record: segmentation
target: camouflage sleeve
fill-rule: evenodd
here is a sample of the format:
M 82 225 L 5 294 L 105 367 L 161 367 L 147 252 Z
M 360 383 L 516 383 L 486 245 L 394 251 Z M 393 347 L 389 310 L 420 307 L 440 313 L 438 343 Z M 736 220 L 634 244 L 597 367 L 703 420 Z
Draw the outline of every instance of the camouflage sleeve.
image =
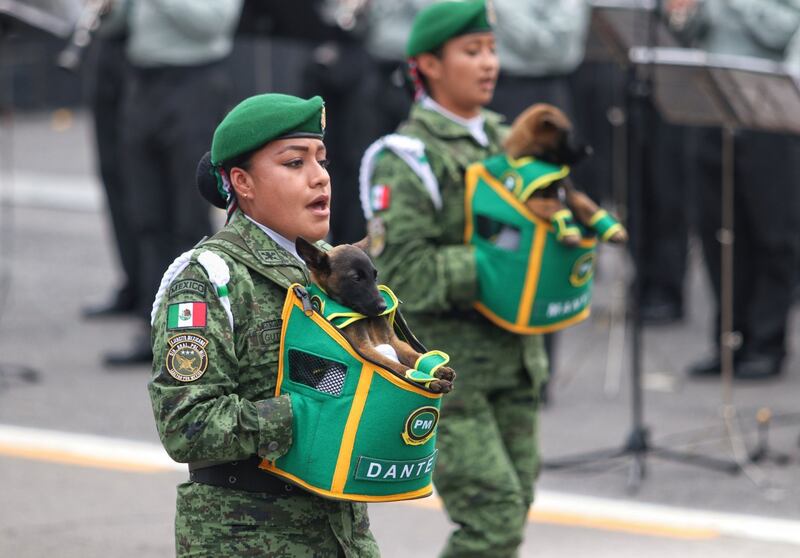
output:
M 234 337 L 226 311 L 202 267 L 191 263 L 173 282 L 160 306 L 153 325 L 152 339 L 154 356 L 153 375 L 148 387 L 159 435 L 168 454 L 178 462 L 243 459 L 255 454 L 272 461 L 287 452 L 292 442 L 292 410 L 288 395 L 251 402 L 239 395 L 239 365 Z M 236 285 L 233 277 L 230 285 Z
M 413 312 L 436 312 L 445 311 L 455 306 L 468 306 L 475 298 L 477 290 L 476 262 L 473 249 L 464 244 L 445 241 L 444 235 L 447 225 L 444 211 L 437 211 L 420 178 L 397 155 L 385 151 L 377 163 L 371 181 L 373 185 L 384 185 L 389 191 L 390 202 L 377 210 L 369 225 L 370 233 L 370 250 L 381 274 L 380 279 L 392 288 L 404 302 L 405 308 Z

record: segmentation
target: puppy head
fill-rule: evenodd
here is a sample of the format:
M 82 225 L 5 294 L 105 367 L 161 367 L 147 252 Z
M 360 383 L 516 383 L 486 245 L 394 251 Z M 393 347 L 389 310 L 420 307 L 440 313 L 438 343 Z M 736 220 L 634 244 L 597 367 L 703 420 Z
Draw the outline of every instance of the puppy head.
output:
M 335 247 L 327 253 L 301 238 L 296 241 L 297 252 L 305 262 L 311 273 L 313 281 L 323 289 L 335 301 L 361 314 L 368 316 L 379 316 L 386 308 L 386 304 L 377 287 L 377 272 L 363 246 L 365 241 L 354 244 L 343 244 Z
M 512 125 L 511 130 L 504 143 L 505 150 L 511 157 L 516 158 L 530 156 L 558 165 L 574 165 L 592 153 L 591 147 L 584 144 L 580 144 L 575 141 L 572 123 L 562 111 L 555 106 L 543 103 L 539 103 L 531 106 L 516 118 Z

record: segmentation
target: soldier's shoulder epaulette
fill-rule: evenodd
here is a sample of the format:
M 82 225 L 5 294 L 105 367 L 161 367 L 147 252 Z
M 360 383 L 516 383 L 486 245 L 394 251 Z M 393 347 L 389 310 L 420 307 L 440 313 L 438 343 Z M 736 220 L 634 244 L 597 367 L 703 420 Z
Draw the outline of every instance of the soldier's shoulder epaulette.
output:
M 400 134 L 391 134 L 380 138 L 368 147 L 362 158 L 359 175 L 360 197 L 365 218 L 370 219 L 373 215 L 373 210 L 370 201 L 370 195 L 372 184 L 372 179 L 379 156 L 384 151 L 389 150 L 402 160 L 420 179 L 429 195 L 434 206 L 437 211 L 441 209 L 442 203 L 438 182 L 431 168 L 427 158 L 425 144 L 420 139 Z
M 178 256 L 167 269 L 162 277 L 151 311 L 151 325 L 155 322 L 155 318 L 161 303 L 171 284 L 190 264 L 195 263 L 201 266 L 204 270 L 219 297 L 228 317 L 232 329 L 233 327 L 233 318 L 230 307 L 230 301 L 228 297 L 228 284 L 230 280 L 230 270 L 228 264 L 220 255 L 205 247 L 205 243 L 201 242 L 195 247 Z

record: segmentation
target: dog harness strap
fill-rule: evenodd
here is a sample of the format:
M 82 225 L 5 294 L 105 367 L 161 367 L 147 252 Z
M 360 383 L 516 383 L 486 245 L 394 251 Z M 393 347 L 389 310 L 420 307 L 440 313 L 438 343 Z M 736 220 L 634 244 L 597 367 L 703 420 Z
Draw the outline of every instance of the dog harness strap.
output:
M 416 369 L 431 375 L 442 366 L 448 363 L 450 359 L 446 353 L 438 350 L 432 350 L 420 356 L 415 364 Z
M 599 209 L 592 217 L 589 224 L 596 230 L 602 241 L 606 241 L 617 232 L 623 229 L 622 225 L 604 209 Z
M 313 283 L 306 288 L 311 298 L 312 303 L 321 314 L 336 327 L 341 329 L 355 322 L 367 317 L 341 304 L 329 297 L 327 293 L 317 285 Z M 386 304 L 387 308 L 379 315 L 384 316 L 389 316 L 390 323 L 394 322 L 394 316 L 399 304 L 399 301 L 392 291 L 386 285 L 379 285 L 378 289 Z
M 449 362 L 449 355 L 437 350 L 432 350 L 420 356 L 415 363 L 414 368 L 406 372 L 406 378 L 418 383 L 428 386 L 436 378 L 434 374 L 436 370 L 443 366 Z
M 566 208 L 556 212 L 551 219 L 556 232 L 556 239 L 561 240 L 566 236 L 573 235 L 579 237 L 581 236 L 581 231 L 577 226 L 572 211 Z

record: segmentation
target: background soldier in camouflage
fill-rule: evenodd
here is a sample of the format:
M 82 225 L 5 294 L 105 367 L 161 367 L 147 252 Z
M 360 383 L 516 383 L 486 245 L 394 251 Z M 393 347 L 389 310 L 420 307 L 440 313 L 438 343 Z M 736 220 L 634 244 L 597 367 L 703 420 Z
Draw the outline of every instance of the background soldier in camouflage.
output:
M 362 199 L 369 222 L 371 250 L 384 282 L 391 284 L 404 303 L 403 310 L 420 340 L 447 352 L 458 375 L 459 384 L 443 402 L 438 444 L 440 454 L 433 480 L 451 519 L 460 526 L 450 538 L 443 555 L 462 558 L 473 556 L 494 557 L 514 556 L 521 540 L 539 466 L 536 429 L 539 386 L 547 374 L 546 358 L 540 336 L 519 336 L 496 327 L 470 308 L 477 295 L 475 254 L 464 242 L 464 171 L 468 165 L 502 151 L 500 117 L 480 108 L 490 101 L 499 68 L 485 3 L 479 2 L 444 2 L 431 6 L 417 15 L 408 44 L 412 74 L 417 71 L 417 86 L 428 92 L 413 106 L 408 121 L 397 132 L 406 138 L 383 138 L 385 149 L 369 149 L 363 163 L 366 169 L 374 168 L 369 182 L 362 183 Z M 427 168 L 435 176 L 441 203 L 425 178 Z
M 285 454 L 292 443 L 292 406 L 288 395 L 275 397 L 281 325 L 280 314 L 289 284 L 310 282 L 306 269 L 292 247 L 296 236 L 319 241 L 328 231 L 330 191 L 322 133 L 325 118 L 320 97 L 307 100 L 281 95 L 264 95 L 245 100 L 228 115 L 216 131 L 211 155 L 223 192 L 217 191 L 215 178 L 199 173 L 206 197 L 219 206 L 228 206 L 231 217 L 225 228 L 178 260 L 160 289 L 153 327 L 154 372 L 149 389 L 160 437 L 172 459 L 190 464 L 190 481 L 179 485 L 175 528 L 177 556 L 229 557 L 248 556 L 294 557 L 313 556 L 371 557 L 380 554 L 369 529 L 366 504 L 326 500 L 280 480 L 257 467 L 261 459 L 273 460 Z

